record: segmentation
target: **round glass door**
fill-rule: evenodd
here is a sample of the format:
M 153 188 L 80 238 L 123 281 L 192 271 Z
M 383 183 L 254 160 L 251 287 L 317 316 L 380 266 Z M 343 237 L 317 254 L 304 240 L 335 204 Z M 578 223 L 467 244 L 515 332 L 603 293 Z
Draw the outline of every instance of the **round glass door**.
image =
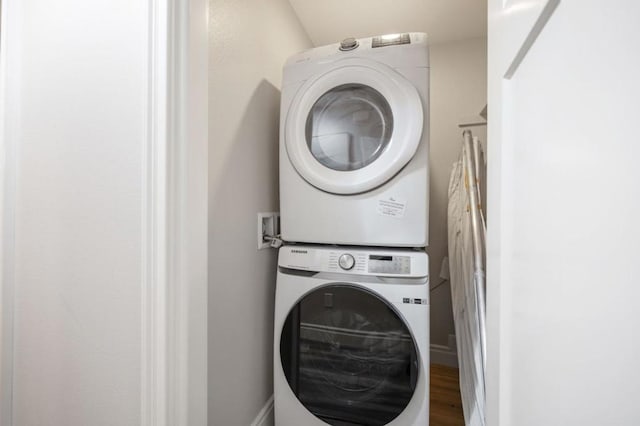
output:
M 390 105 L 378 91 L 368 86 L 357 84 L 346 84 L 329 90 L 316 101 L 308 116 L 306 124 L 306 142 L 313 156 L 323 165 L 334 170 L 343 171 L 357 170 L 370 164 L 377 159 L 388 145 L 393 131 L 393 116 Z
M 285 376 L 292 390 L 300 402 L 319 419 L 331 425 L 386 425 L 402 413 L 412 398 L 418 378 L 418 353 L 413 337 L 403 320 L 390 304 L 368 290 L 348 284 L 335 284 L 319 288 L 303 297 L 289 313 L 282 330 L 280 344 L 280 355 Z
M 306 81 L 295 94 L 289 107 L 284 128 L 284 141 L 289 160 L 300 176 L 318 189 L 335 194 L 356 194 L 371 190 L 385 183 L 399 172 L 413 157 L 419 145 L 423 131 L 424 112 L 422 102 L 415 86 L 396 71 L 382 64 L 363 59 L 347 59 L 336 62 L 331 70 Z

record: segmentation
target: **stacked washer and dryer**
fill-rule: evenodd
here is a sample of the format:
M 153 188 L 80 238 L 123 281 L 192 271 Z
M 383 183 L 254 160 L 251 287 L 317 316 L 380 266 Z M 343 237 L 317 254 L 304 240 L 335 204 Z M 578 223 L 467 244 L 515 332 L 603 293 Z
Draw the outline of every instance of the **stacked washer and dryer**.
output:
M 274 330 L 274 402 L 276 426 L 351 425 L 427 425 L 429 401 L 429 311 L 428 258 L 424 251 L 428 236 L 428 112 L 429 68 L 427 36 L 419 32 L 348 40 L 341 43 L 313 49 L 291 57 L 284 67 L 281 107 L 280 142 L 280 193 L 282 238 L 286 244 L 279 251 Z

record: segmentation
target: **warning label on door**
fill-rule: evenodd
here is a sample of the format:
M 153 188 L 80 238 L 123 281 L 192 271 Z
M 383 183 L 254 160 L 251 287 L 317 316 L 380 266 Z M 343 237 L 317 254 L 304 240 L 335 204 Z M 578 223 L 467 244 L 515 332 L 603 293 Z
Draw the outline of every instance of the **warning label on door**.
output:
M 404 216 L 406 205 L 406 201 L 398 199 L 394 197 L 388 197 L 390 198 L 378 200 L 377 210 L 380 215 L 389 217 L 400 218 Z

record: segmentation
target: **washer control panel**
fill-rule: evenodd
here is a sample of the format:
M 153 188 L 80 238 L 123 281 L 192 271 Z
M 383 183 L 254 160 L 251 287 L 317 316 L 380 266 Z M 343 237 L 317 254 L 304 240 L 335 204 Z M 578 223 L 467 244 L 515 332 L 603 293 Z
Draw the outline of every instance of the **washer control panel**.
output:
M 370 254 L 368 261 L 368 272 L 379 274 L 394 274 L 403 275 L 411 273 L 411 259 L 409 256 L 397 255 L 378 255 Z
M 355 247 L 321 247 L 292 245 L 282 247 L 279 252 L 279 266 L 292 269 L 322 272 L 346 273 L 360 275 L 408 277 L 428 277 L 428 258 L 425 252 L 408 249 L 363 249 Z
M 346 253 L 344 254 L 343 254 L 339 257 L 338 262 L 339 266 L 344 270 L 349 270 L 353 268 L 355 264 L 355 258 L 350 254 Z

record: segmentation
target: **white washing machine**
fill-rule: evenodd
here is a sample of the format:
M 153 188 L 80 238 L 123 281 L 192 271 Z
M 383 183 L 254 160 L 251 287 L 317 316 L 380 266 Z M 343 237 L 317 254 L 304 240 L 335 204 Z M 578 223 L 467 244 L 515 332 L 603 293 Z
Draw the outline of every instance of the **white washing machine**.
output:
M 274 396 L 275 424 L 279 426 L 362 425 L 427 426 L 429 405 L 429 341 L 428 258 L 424 252 L 404 249 L 371 249 L 292 245 L 282 247 L 279 253 L 274 330 Z
M 284 67 L 281 104 L 280 143 L 280 191 L 282 234 L 284 241 L 395 247 L 425 247 L 428 241 L 429 64 L 427 38 L 424 33 L 407 33 L 345 41 L 341 43 L 313 49 L 291 57 Z

